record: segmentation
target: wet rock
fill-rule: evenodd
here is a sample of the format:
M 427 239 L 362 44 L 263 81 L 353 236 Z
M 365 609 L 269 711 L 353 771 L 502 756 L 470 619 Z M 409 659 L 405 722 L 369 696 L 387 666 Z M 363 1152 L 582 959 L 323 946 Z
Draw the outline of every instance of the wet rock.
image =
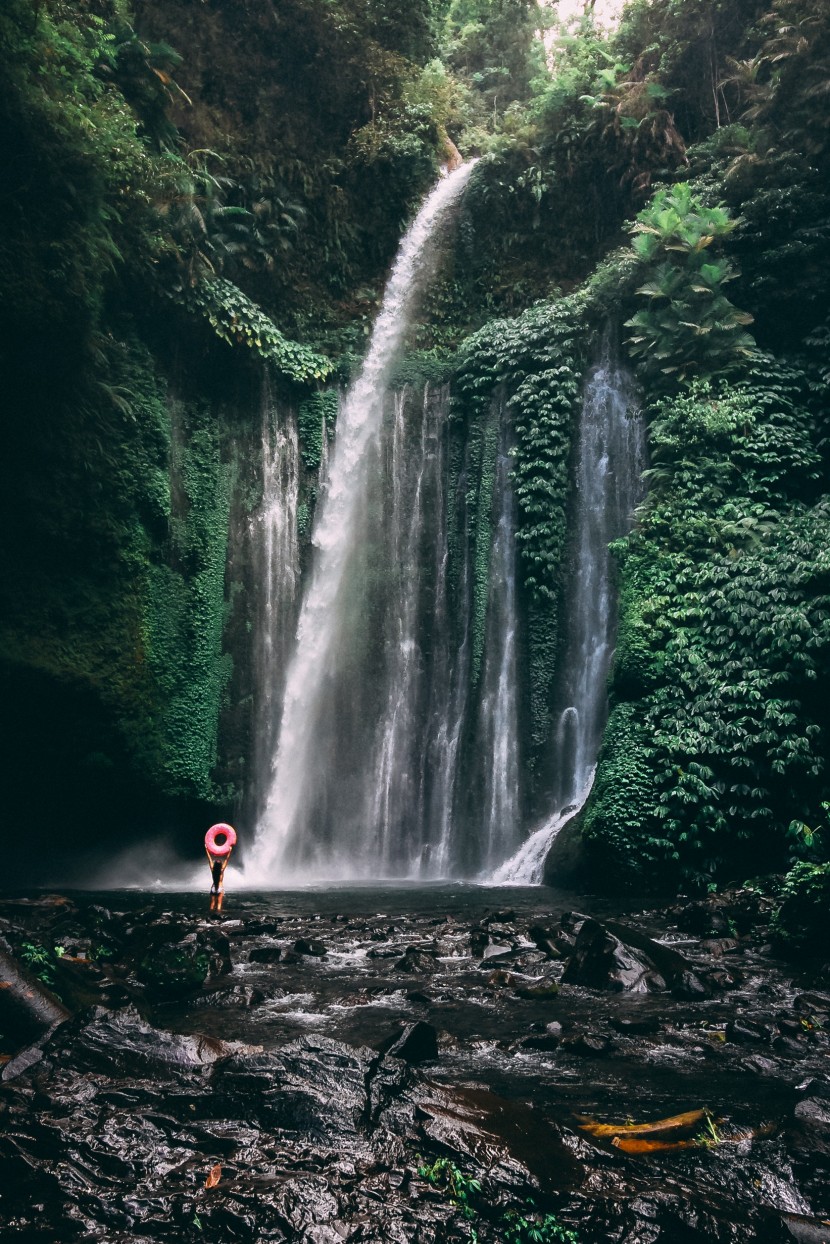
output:
M 742 1017 L 737 1017 L 727 1023 L 726 1032 L 727 1041 L 735 1043 L 769 1042 L 771 1035 L 770 1028 Z
M 786 1232 L 785 1239 L 790 1239 L 798 1244 L 830 1244 L 830 1230 L 826 1221 L 801 1215 L 785 1214 L 781 1218 L 781 1223 Z
M 239 1051 L 253 1048 L 204 1036 L 181 1035 L 157 1028 L 143 1020 L 133 1006 L 114 1013 L 99 1010 L 88 1023 L 80 1021 L 67 1027 L 66 1033 L 57 1035 L 54 1047 L 57 1052 L 71 1047 L 72 1064 L 81 1070 L 113 1075 L 173 1075 L 175 1071 L 203 1071 L 223 1059 L 227 1059 Z
M 257 963 L 270 964 L 279 962 L 283 952 L 281 947 L 274 945 L 265 945 L 267 946 L 255 947 L 250 951 L 249 960 L 252 963 Z
M 799 1091 L 811 1097 L 818 1097 L 830 1101 L 830 1081 L 811 1078 L 798 1086 Z
M 445 1088 L 429 1083 L 416 1092 L 417 1118 L 422 1135 L 442 1152 L 448 1152 L 460 1159 L 469 1159 L 488 1172 L 488 1183 L 507 1190 L 535 1185 L 545 1193 L 579 1182 L 583 1175 L 581 1165 L 564 1143 L 560 1131 L 525 1103 L 507 1100 L 485 1089 L 469 1087 Z M 496 1234 L 494 1241 L 504 1237 Z
M 485 957 L 479 965 L 479 969 L 487 970 L 497 966 L 508 968 L 518 973 L 529 974 L 538 973 L 540 966 L 548 963 L 548 957 L 537 949 L 520 948 L 512 948 L 508 947 Z
M 584 921 L 590 917 L 578 912 L 566 912 L 562 914 L 559 922 L 561 930 L 576 937 Z
M 620 1035 L 633 1036 L 653 1035 L 660 1031 L 660 1022 L 658 1018 L 651 1016 L 612 1016 L 609 1021 L 611 1025 Z
M 371 960 L 378 960 L 390 958 L 394 958 L 400 954 L 400 947 L 392 945 L 371 947 L 367 952 L 367 958 Z
M 795 1117 L 802 1126 L 818 1129 L 824 1131 L 830 1129 L 830 1101 L 816 1097 L 811 1097 L 799 1102 L 796 1106 L 794 1112 Z
M 573 954 L 563 976 L 563 983 L 582 985 L 590 988 L 616 991 L 645 992 L 649 989 L 645 976 L 654 965 L 633 952 L 598 921 L 586 917 L 580 928 Z
M 245 1010 L 258 1006 L 265 1001 L 265 994 L 260 990 L 250 985 L 228 984 L 218 988 L 210 988 L 190 1000 L 190 1005 L 197 1008 L 207 1008 L 223 1010 Z
M 816 991 L 812 991 L 798 995 L 794 1000 L 793 1007 L 797 1013 L 810 1019 L 817 1019 L 825 1024 L 830 1017 L 830 996 Z
M 402 1031 L 383 1042 L 379 1048 L 388 1056 L 401 1059 L 412 1064 L 435 1060 L 438 1056 L 438 1045 L 436 1029 L 432 1025 L 422 1021 L 416 1021 L 405 1026 Z
M 730 930 L 728 917 L 711 902 L 703 901 L 691 902 L 681 910 L 677 916 L 677 927 L 682 931 L 691 933 L 702 937 L 728 935 Z
M 657 976 L 663 977 L 663 985 L 651 986 L 658 989 L 666 987 L 666 983 L 673 986 L 684 973 L 691 970 L 688 960 L 673 947 L 648 936 L 639 929 L 614 921 L 607 921 L 605 927 L 630 949 L 634 949 L 653 966 L 652 980 Z
M 779 1075 L 779 1066 L 774 1060 L 761 1055 L 755 1054 L 746 1059 L 742 1064 L 746 1069 L 763 1076 L 772 1077 Z
M 176 996 L 197 990 L 206 982 L 211 969 L 211 955 L 208 949 L 198 941 L 194 934 L 181 942 L 159 946 L 147 951 L 136 966 L 136 975 L 156 996 Z
M 353 1048 L 324 1036 L 307 1036 L 290 1043 L 278 1051 L 253 1055 L 241 1053 L 228 1059 L 213 1079 L 213 1093 L 223 1112 L 237 1113 L 270 1130 L 279 1129 L 300 1134 L 328 1138 L 335 1142 L 357 1134 L 367 1109 L 367 1086 L 377 1059 L 376 1051 L 365 1048 Z
M 438 965 L 434 953 L 417 947 L 410 947 L 401 958 L 395 964 L 396 969 L 406 974 L 415 974 L 433 972 L 437 970 Z
M 512 953 L 513 949 L 512 945 L 505 943 L 491 942 L 484 948 L 483 957 L 485 961 L 495 956 L 508 955 Z
M 487 926 L 511 924 L 516 921 L 516 912 L 512 909 L 501 909 L 485 916 L 481 921 L 482 925 Z
M 544 1001 L 556 998 L 560 991 L 558 982 L 547 978 L 527 984 L 521 983 L 514 983 L 514 991 L 518 997 L 530 1000 Z
M 273 935 L 279 933 L 279 927 L 282 922 L 281 918 L 277 917 L 263 919 L 254 917 L 247 917 L 242 923 L 240 934 L 245 937 L 253 937 Z
M 732 968 L 717 968 L 709 970 L 706 974 L 706 979 L 709 984 L 717 989 L 726 991 L 739 988 L 744 982 L 744 977 L 742 973 Z
M 533 1034 L 522 1039 L 519 1043 L 519 1048 L 526 1050 L 535 1050 L 543 1052 L 551 1052 L 555 1050 L 559 1047 L 561 1040 L 561 1035 L 554 1033 L 546 1033 L 542 1034 Z
M 528 931 L 528 935 L 540 951 L 550 958 L 557 959 L 562 958 L 562 952 L 557 944 L 557 931 L 542 925 L 532 925 Z
M 432 1005 L 434 998 L 420 990 L 408 991 L 406 995 L 408 1001 L 418 1004 L 425 1005 Z
M 673 997 L 682 1000 L 696 1001 L 708 999 L 712 994 L 698 974 L 689 968 L 679 973 L 674 982 L 671 991 Z
M 311 938 L 299 938 L 294 943 L 293 949 L 297 954 L 302 956 L 323 957 L 328 953 L 327 948 L 323 942 L 317 939 Z
M 598 1057 L 608 1053 L 614 1048 L 614 1044 L 610 1037 L 590 1032 L 576 1034 L 563 1038 L 561 1045 L 563 1050 L 581 1057 Z
M 736 953 L 734 952 L 742 953 L 742 948 L 736 938 L 718 938 L 716 939 L 706 939 L 700 942 L 700 949 L 714 957 L 719 958 L 725 954 Z

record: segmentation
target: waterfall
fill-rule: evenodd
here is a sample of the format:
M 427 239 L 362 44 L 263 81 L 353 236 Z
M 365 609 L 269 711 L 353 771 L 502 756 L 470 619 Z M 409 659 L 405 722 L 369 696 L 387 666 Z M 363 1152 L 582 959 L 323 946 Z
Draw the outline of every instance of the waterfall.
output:
M 387 386 L 422 288 L 431 270 L 446 227 L 474 166 L 472 161 L 443 178 L 426 200 L 402 242 L 362 368 L 342 403 L 327 482 L 318 504 L 313 536 L 314 558 L 310 581 L 302 602 L 293 653 L 288 664 L 276 752 L 266 806 L 244 875 L 259 885 L 329 875 L 374 876 L 387 869 L 410 875 L 430 870 L 426 844 L 402 832 L 401 816 L 411 825 L 430 796 L 411 744 L 414 735 L 408 714 L 416 711 L 416 693 L 430 699 L 413 633 L 416 605 L 404 596 L 396 634 L 366 607 L 373 581 L 414 573 L 411 565 L 397 559 L 411 554 L 420 529 L 414 515 L 436 501 L 427 468 L 441 457 L 435 444 L 422 443 L 423 471 L 413 483 L 391 473 L 393 497 L 384 499 L 374 485 L 382 471 L 381 432 L 387 404 Z M 401 521 L 392 531 L 377 518 L 389 504 Z M 364 722 L 382 722 L 382 733 L 367 745 Z M 371 653 L 378 653 L 386 671 L 381 679 L 372 668 Z M 372 799 L 366 803 L 367 775 Z
M 515 506 L 511 484 L 508 432 L 502 409 L 499 450 L 496 465 L 493 505 L 494 531 L 488 578 L 488 601 L 480 712 L 480 754 L 484 761 L 482 775 L 484 798 L 480 832 L 484 849 L 482 863 L 489 870 L 515 848 L 520 826 L 518 720 Z
M 300 471 L 299 443 L 296 422 L 293 417 L 281 418 L 272 398 L 267 376 L 263 385 L 261 429 L 262 501 L 251 520 L 251 543 L 255 553 L 255 569 L 259 593 L 256 624 L 258 642 L 254 657 L 254 683 L 256 694 L 254 743 L 255 751 L 254 774 L 261 774 L 270 761 L 276 742 L 284 673 L 296 622 L 296 604 L 299 582 L 299 549 L 297 529 Z M 256 816 L 260 813 L 267 792 L 255 789 L 252 800 Z
M 545 858 L 555 836 L 580 809 L 589 794 L 607 712 L 607 680 L 613 651 L 616 623 L 616 595 L 608 544 L 629 531 L 634 509 L 642 495 L 642 473 L 645 463 L 645 436 L 632 379 L 612 353 L 607 332 L 599 364 L 592 369 L 586 381 L 580 419 L 577 451 L 572 542 L 572 567 L 567 595 L 566 634 L 555 708 L 555 782 L 552 794 L 553 815 L 491 877 L 495 884 L 538 884 L 542 879 Z

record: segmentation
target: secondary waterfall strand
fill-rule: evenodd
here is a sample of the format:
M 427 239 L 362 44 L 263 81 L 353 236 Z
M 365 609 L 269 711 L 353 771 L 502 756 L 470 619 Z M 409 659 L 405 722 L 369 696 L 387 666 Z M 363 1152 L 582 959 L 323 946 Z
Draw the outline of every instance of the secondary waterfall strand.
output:
M 552 841 L 584 803 L 589 794 L 607 712 L 607 684 L 616 627 L 616 602 L 609 543 L 629 531 L 635 507 L 642 495 L 642 473 L 645 461 L 644 430 L 630 374 L 612 357 L 607 335 L 600 364 L 591 371 L 586 384 L 580 420 L 574 512 L 573 566 L 567 598 L 567 634 L 557 697 L 555 747 L 555 781 L 552 816 L 490 878 L 495 884 L 538 884 L 542 881 L 545 859 Z
M 445 177 L 430 194 L 402 242 L 363 365 L 340 410 L 328 484 L 318 511 L 313 538 L 315 557 L 311 580 L 301 608 L 295 649 L 288 669 L 273 779 L 246 876 L 260 884 L 284 880 L 287 850 L 305 830 L 303 811 L 315 738 L 335 657 L 342 599 L 356 552 L 360 507 L 365 494 L 370 457 L 381 427 L 386 386 L 407 329 L 442 226 L 455 206 L 475 165 L 472 161 Z

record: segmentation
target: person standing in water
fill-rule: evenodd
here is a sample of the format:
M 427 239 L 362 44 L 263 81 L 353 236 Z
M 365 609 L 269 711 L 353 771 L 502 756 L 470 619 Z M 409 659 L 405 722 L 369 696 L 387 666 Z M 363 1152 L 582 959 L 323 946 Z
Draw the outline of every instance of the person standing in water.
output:
M 211 871 L 210 913 L 218 913 L 222 910 L 224 895 L 224 872 L 237 839 L 236 831 L 228 824 L 220 823 L 210 827 L 205 836 L 205 847 Z

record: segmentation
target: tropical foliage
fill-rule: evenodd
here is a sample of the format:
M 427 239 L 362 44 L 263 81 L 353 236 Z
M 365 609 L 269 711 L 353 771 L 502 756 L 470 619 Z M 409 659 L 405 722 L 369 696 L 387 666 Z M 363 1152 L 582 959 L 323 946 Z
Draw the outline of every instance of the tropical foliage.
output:
M 754 317 L 735 308 L 722 291 L 723 285 L 738 276 L 730 261 L 714 253 L 715 243 L 729 235 L 738 223 L 724 207 L 706 207 L 694 197 L 687 182 L 657 192 L 650 204 L 639 213 L 633 229 L 633 249 L 644 262 L 649 279 L 636 292 L 650 301 L 647 309 L 638 311 L 625 325 L 633 330 L 627 341 L 632 355 L 640 361 L 646 374 L 659 376 L 722 375 L 751 354 L 755 343 L 743 329 Z

